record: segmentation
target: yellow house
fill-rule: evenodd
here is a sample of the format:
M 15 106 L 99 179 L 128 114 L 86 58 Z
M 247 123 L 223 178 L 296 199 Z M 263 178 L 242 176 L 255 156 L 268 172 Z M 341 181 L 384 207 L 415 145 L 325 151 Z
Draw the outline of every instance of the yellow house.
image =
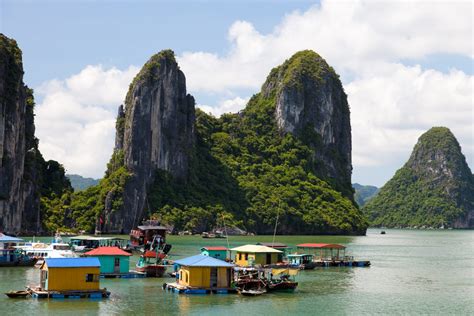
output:
M 100 284 L 99 280 L 100 272 L 100 260 L 96 257 L 92 257 L 88 258 L 46 258 L 41 268 L 41 288 L 46 291 L 94 291 L 99 290 Z
M 279 250 L 269 247 L 261 245 L 246 245 L 237 247 L 230 250 L 236 253 L 235 258 L 235 263 L 240 266 L 247 266 L 262 265 L 275 264 L 278 262 L 282 261 L 283 252 Z
M 177 280 L 177 284 L 182 287 L 205 289 L 226 289 L 231 287 L 232 275 L 232 269 L 234 265 L 224 261 L 200 254 L 190 257 L 174 261 L 174 263 L 179 266 Z

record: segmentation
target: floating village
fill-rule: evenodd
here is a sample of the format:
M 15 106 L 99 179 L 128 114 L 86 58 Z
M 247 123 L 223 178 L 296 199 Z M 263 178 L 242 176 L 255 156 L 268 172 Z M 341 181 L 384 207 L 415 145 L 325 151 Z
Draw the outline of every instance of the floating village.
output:
M 284 244 L 275 242 L 244 245 L 232 248 L 223 246 L 209 246 L 196 249 L 196 255 L 172 261 L 171 255 L 172 245 L 166 242 L 167 229 L 152 221 L 148 221 L 130 232 L 130 239 L 115 237 L 93 236 L 80 235 L 71 237 L 68 243 L 64 242 L 58 233 L 50 243 L 27 241 L 20 238 L 0 234 L 0 267 L 29 266 L 40 271 L 37 284 L 25 284 L 25 290 L 14 290 L 4 293 L 11 298 L 63 299 L 68 298 L 108 298 L 111 293 L 105 288 L 101 288 L 100 282 L 101 278 L 121 278 L 125 282 L 132 282 L 136 278 L 166 278 L 174 281 L 162 283 L 163 290 L 171 293 L 188 294 L 238 294 L 246 296 L 255 296 L 278 291 L 292 292 L 298 288 L 297 277 L 301 270 L 337 267 L 370 267 L 370 260 L 357 260 L 346 254 L 346 246 L 339 244 L 315 243 L 298 244 L 295 249 Z M 203 234 L 202 238 L 229 238 L 220 232 Z M 130 257 L 134 254 L 140 256 L 134 268 L 130 270 Z

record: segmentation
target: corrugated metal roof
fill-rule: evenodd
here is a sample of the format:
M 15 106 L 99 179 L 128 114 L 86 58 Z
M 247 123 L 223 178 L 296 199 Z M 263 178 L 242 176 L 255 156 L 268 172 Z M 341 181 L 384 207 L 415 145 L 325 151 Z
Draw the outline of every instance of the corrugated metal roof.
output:
M 234 264 L 231 264 L 222 260 L 216 259 L 212 257 L 206 256 L 200 254 L 193 256 L 174 261 L 175 264 L 186 266 L 203 267 L 234 267 Z
M 201 251 L 205 250 L 212 251 L 226 251 L 229 249 L 223 246 L 209 246 L 207 247 L 203 247 L 202 246 Z
M 298 244 L 297 247 L 302 248 L 318 248 L 335 249 L 342 249 L 346 248 L 345 246 L 338 244 L 317 243 L 305 243 L 303 244 Z
M 0 242 L 2 243 L 17 242 L 21 242 L 24 240 L 22 239 L 2 234 L 1 232 L 0 235 Z
M 89 256 L 131 256 L 131 254 L 117 247 L 113 247 L 109 246 L 107 247 L 103 246 L 105 247 L 99 247 L 90 251 L 85 253 L 84 255 Z
M 83 257 L 79 258 L 47 258 L 45 259 L 45 263 L 48 267 L 49 268 L 57 268 L 68 267 L 72 268 L 79 267 L 101 267 L 100 262 L 98 258 L 96 257 Z
M 232 248 L 231 251 L 241 252 L 254 253 L 282 253 L 282 251 L 272 248 L 261 245 L 243 245 L 245 246 L 235 247 L 237 248 Z
M 273 248 L 289 248 L 286 244 L 280 243 L 261 242 L 257 243 L 257 245 L 261 245 Z

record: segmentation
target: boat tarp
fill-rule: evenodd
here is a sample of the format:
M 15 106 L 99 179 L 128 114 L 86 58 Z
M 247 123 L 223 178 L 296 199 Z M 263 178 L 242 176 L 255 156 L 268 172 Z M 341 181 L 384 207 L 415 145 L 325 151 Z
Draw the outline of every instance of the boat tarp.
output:
M 291 276 L 297 275 L 299 271 L 298 269 L 272 269 L 272 274 L 275 275 L 284 274 L 282 273 L 287 274 Z
M 23 242 L 23 239 L 15 237 L 5 235 L 1 233 L 0 234 L 0 243 L 10 243 L 19 242 Z

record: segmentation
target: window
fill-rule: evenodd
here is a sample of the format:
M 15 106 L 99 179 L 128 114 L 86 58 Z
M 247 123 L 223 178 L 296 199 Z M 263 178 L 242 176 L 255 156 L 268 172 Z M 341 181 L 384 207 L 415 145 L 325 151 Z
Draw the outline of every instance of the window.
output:
M 120 266 L 120 258 L 114 258 L 114 265 L 115 267 Z
M 86 274 L 86 282 L 99 282 L 99 275 L 95 274 Z
M 186 273 L 186 278 L 185 282 L 188 283 L 188 273 Z
M 248 260 L 248 253 L 245 253 L 245 260 Z

